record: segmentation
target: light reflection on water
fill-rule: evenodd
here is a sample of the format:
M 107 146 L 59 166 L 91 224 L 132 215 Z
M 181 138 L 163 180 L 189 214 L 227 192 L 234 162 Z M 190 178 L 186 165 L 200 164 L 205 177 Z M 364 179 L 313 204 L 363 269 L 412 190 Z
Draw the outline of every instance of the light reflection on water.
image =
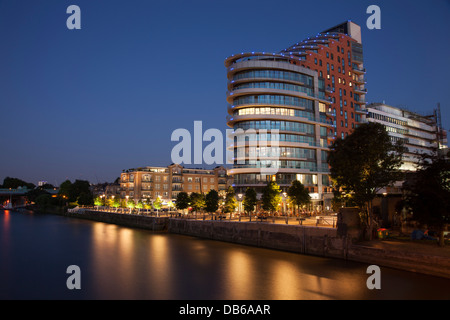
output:
M 0 299 L 174 299 L 263 300 L 358 299 L 449 299 L 450 280 L 405 272 L 382 267 L 382 290 L 370 290 L 366 288 L 367 264 L 303 255 L 201 239 L 180 235 L 166 234 L 122 227 L 110 224 L 68 218 L 50 215 L 29 214 L 5 211 L 0 213 L 1 244 L 0 249 Z M 82 290 L 69 291 L 64 284 L 67 278 L 66 269 L 71 263 L 81 267 Z

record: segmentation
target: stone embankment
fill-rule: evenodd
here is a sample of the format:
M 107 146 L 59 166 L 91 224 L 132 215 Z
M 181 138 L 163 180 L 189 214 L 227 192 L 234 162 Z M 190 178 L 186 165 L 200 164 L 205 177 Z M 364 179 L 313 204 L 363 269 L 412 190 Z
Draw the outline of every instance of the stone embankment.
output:
M 259 222 L 246 222 L 211 220 L 197 220 L 163 217 L 156 217 L 95 211 L 69 212 L 62 214 L 71 217 L 80 218 L 160 232 L 166 232 L 235 243 L 272 249 L 332 258 L 337 258 L 372 264 L 443 277 L 450 278 L 450 257 L 443 255 L 429 254 L 425 252 L 418 252 L 388 246 L 358 243 L 354 240 L 358 237 L 357 219 L 357 212 L 352 208 L 345 208 L 338 215 L 337 228 L 296 225 L 288 225 Z

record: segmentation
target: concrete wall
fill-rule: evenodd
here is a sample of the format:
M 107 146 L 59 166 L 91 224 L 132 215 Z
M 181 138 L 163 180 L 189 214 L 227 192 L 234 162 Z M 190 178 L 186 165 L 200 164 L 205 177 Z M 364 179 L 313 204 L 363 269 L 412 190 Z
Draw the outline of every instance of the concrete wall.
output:
M 279 224 L 252 222 L 241 222 L 225 221 L 203 220 L 169 219 L 168 232 L 211 239 L 267 248 L 315 255 L 345 258 L 345 247 L 346 237 L 337 237 L 337 229 L 308 226 L 298 226 Z
M 155 231 L 167 231 L 167 229 L 169 218 L 165 217 L 154 217 L 138 215 L 128 214 L 123 214 L 107 212 L 90 211 L 86 211 L 83 213 L 74 213 L 68 212 L 63 215 L 76 218 L 84 219 L 115 224 L 128 227 L 145 229 Z

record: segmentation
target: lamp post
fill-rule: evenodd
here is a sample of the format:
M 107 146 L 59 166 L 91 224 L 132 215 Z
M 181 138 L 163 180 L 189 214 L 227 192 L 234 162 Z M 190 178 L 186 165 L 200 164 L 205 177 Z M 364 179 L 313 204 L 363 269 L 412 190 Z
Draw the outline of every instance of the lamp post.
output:
M 239 208 L 239 221 L 241 221 L 241 217 L 242 205 L 242 197 L 243 197 L 242 193 L 240 193 L 238 194 Z
M 284 207 L 283 210 L 285 215 L 286 223 L 287 225 L 288 223 L 288 215 L 286 211 L 286 204 L 287 198 L 287 194 L 288 193 L 284 192 L 283 193 L 284 204 L 283 202 Z

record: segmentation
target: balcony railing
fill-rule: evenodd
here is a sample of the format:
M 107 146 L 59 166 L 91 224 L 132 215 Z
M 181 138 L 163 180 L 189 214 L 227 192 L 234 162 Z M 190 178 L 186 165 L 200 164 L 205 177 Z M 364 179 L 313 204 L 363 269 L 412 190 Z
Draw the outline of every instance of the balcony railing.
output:
M 367 93 L 367 89 L 365 88 L 363 88 L 359 86 L 355 86 L 354 89 L 355 92 L 361 94 L 365 94 Z
M 366 73 L 366 69 L 365 68 L 361 68 L 354 66 L 353 65 L 352 70 L 356 73 L 362 73 L 360 74 Z

